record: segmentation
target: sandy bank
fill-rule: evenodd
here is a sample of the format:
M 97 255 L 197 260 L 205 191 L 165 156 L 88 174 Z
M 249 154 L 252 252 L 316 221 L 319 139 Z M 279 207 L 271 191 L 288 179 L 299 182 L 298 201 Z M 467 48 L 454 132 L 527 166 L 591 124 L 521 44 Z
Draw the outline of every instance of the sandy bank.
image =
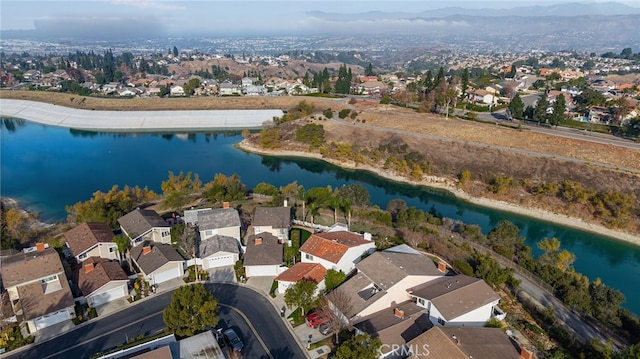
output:
M 231 110 L 191 110 L 169 111 L 96 111 L 70 108 L 51 104 L 31 101 L 6 99 L 0 99 L 0 116 L 23 119 L 47 125 L 85 130 L 118 131 L 155 131 L 186 130 L 197 131 L 221 129 L 253 129 L 260 128 L 265 121 L 272 121 L 273 117 L 283 117 L 283 111 L 279 109 Z
M 616 231 L 600 225 L 589 223 L 581 219 L 534 208 L 519 206 L 515 204 L 481 197 L 473 197 L 456 186 L 456 182 L 446 178 L 431 176 L 427 176 L 421 181 L 413 181 L 403 177 L 385 172 L 372 166 L 345 162 L 324 158 L 320 154 L 286 150 L 267 150 L 256 147 L 244 140 L 238 144 L 239 148 L 249 152 L 266 155 L 312 158 L 321 160 L 343 168 L 368 171 L 394 181 L 445 190 L 466 201 L 481 206 L 535 218 L 565 226 L 595 233 L 640 246 L 640 236 L 629 233 Z

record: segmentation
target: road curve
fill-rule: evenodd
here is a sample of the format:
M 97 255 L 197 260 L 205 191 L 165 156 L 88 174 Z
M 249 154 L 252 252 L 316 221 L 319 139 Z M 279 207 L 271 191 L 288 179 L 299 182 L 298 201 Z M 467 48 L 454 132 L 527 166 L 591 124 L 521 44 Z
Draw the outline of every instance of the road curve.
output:
M 164 327 L 162 312 L 171 300 L 172 291 L 159 294 L 101 319 L 93 320 L 55 338 L 11 352 L 3 354 L 2 358 L 88 358 L 96 353 L 113 348 L 122 343 L 128 338 L 133 338 L 142 334 L 146 336 L 161 332 Z M 220 315 L 222 321 L 221 326 L 238 328 L 248 348 L 244 358 L 303 358 L 307 357 L 296 340 L 291 334 L 286 325 L 267 298 L 252 289 L 232 284 L 214 283 L 206 283 L 205 287 L 211 291 L 221 304 Z M 242 317 L 248 319 L 249 328 L 245 328 L 241 322 Z M 254 338 L 253 328 L 260 337 Z M 262 349 L 262 343 L 268 350 L 267 354 Z

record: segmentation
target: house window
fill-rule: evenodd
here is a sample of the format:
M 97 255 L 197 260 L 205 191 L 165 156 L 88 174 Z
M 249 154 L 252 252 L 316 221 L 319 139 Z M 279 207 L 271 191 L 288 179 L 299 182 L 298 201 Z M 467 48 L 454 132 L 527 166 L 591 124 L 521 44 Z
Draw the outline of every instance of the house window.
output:
M 117 248 L 115 247 L 110 247 L 109 249 L 109 253 L 113 253 L 116 252 Z
M 170 235 L 170 232 L 168 231 L 163 231 L 161 234 L 162 237 L 166 237 Z
M 417 299 L 418 304 L 422 305 L 423 307 L 425 304 L 425 300 L 422 298 L 418 298 L 418 301 Z
M 205 236 L 212 236 L 213 234 L 213 230 L 206 230 L 205 232 Z
M 83 253 L 78 256 L 79 259 L 83 259 L 87 258 L 87 254 L 85 253 Z
M 444 320 L 445 319 L 439 318 L 438 317 L 438 322 L 439 324 L 444 326 L 446 323 Z
M 305 253 L 305 257 L 307 260 L 311 260 L 315 259 L 312 257 L 314 256 L 307 253 L 306 255 Z

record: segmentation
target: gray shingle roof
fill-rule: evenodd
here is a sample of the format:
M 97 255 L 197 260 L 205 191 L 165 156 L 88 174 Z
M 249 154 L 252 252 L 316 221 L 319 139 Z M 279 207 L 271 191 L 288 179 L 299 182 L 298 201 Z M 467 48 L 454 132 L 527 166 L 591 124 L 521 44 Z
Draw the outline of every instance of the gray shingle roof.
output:
M 253 222 L 253 226 L 271 226 L 274 228 L 288 228 L 291 223 L 291 207 L 257 207 L 255 211 Z
M 198 219 L 198 228 L 200 231 L 204 230 L 225 228 L 232 227 L 241 226 L 239 214 L 237 210 L 233 208 L 217 208 L 208 210 L 200 211 L 197 213 Z
M 430 300 L 446 320 L 451 320 L 494 301 L 499 299 L 498 295 L 481 279 L 459 274 L 461 275 L 443 277 L 407 290 L 411 295 Z
M 200 241 L 199 247 L 198 258 L 205 258 L 221 251 L 239 254 L 239 250 L 238 241 L 234 238 L 222 235 L 217 235 Z
M 419 254 L 413 254 L 386 252 L 376 252 L 371 255 L 360 262 L 356 266 L 359 272 L 365 273 L 369 278 L 383 289 L 387 289 L 397 283 L 408 275 L 415 275 L 438 276 L 442 275 L 433 261 L 429 258 Z
M 132 235 L 141 235 L 153 228 L 162 227 L 170 228 L 167 222 L 154 211 L 152 210 L 145 210 L 137 208 L 131 212 L 119 218 L 118 217 L 118 222 L 127 234 Z
M 184 261 L 183 257 L 170 245 L 150 241 L 146 241 L 141 245 L 131 248 L 131 257 L 139 267 L 145 274 L 149 274 L 156 270 L 167 263 L 173 261 Z M 143 255 L 143 249 L 147 246 L 151 246 L 151 252 Z
M 407 301 L 389 307 L 360 319 L 353 326 L 364 332 L 369 334 L 374 338 L 379 338 L 383 344 L 387 344 L 388 348 L 382 348 L 383 352 L 387 352 L 391 350 L 391 345 L 402 345 L 418 336 L 433 326 L 424 310 L 411 301 Z M 400 317 L 395 315 L 395 308 L 402 309 L 404 315 Z
M 279 265 L 283 263 L 283 245 L 278 242 L 278 238 L 268 233 L 260 233 L 260 234 L 249 236 L 247 240 L 247 245 L 246 252 L 244 256 L 244 266 L 263 265 Z M 257 238 L 262 238 L 262 244 L 255 244 Z

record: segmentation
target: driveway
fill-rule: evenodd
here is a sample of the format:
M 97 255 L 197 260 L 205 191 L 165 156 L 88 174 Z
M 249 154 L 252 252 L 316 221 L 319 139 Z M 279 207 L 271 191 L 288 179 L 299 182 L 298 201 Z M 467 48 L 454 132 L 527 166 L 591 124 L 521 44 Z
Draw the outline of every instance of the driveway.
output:
M 212 268 L 208 270 L 209 276 L 208 282 L 217 282 L 232 283 L 236 283 L 235 271 L 233 266 L 223 266 L 225 267 Z
M 269 295 L 273 281 L 275 280 L 275 276 L 267 276 L 263 277 L 262 276 L 258 277 L 251 277 L 246 281 L 246 285 L 265 294 L 265 295 Z

